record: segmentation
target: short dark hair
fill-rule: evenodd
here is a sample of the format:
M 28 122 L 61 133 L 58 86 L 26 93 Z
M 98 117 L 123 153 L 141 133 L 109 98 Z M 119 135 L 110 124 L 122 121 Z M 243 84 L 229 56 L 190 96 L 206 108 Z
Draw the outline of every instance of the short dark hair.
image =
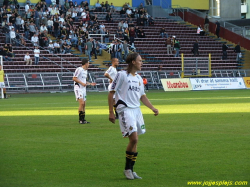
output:
M 86 58 L 82 59 L 82 65 L 84 65 L 89 62 L 88 59 L 84 59 Z
M 128 64 L 132 63 L 133 60 L 134 62 L 139 55 L 140 54 L 135 52 L 133 53 L 129 53 L 126 59 L 126 63 L 128 63 Z

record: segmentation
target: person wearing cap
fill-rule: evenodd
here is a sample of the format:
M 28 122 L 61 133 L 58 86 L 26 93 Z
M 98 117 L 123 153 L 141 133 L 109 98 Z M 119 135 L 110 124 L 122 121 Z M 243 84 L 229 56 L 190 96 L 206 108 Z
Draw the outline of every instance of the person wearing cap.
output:
M 141 56 L 137 53 L 130 53 L 126 60 L 127 65 L 127 70 L 118 72 L 117 75 L 113 81 L 108 95 L 109 111 L 109 121 L 115 124 L 115 115 L 113 109 L 113 97 L 115 94 L 115 105 L 119 118 L 119 122 L 121 131 L 123 137 L 128 137 L 129 142 L 126 149 L 126 160 L 124 174 L 126 178 L 131 180 L 136 179 L 141 179 L 134 170 L 134 166 L 137 159 L 138 154 L 137 149 L 138 135 L 146 133 L 145 125 L 140 107 L 140 101 L 146 106 L 152 110 L 155 116 L 159 114 L 158 110 L 152 105 L 145 94 L 143 81 L 141 77 L 136 71 L 141 71 L 142 63 L 143 65 Z

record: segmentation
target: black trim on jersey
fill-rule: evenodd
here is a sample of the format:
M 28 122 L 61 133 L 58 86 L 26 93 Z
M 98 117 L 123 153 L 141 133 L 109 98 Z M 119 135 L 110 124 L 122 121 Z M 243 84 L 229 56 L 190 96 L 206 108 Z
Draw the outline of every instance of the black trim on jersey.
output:
M 116 107 L 121 104 L 122 104 L 127 107 L 127 105 L 124 101 L 120 100 L 118 100 L 116 104 L 113 106 Z

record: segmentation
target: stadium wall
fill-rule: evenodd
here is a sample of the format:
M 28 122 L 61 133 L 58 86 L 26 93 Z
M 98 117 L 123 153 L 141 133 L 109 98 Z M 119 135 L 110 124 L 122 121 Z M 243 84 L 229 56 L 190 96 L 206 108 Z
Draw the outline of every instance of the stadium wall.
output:
M 192 9 L 205 10 L 209 10 L 209 0 L 172 0 L 172 5 L 178 5 L 182 7 L 188 7 Z
M 243 37 L 233 32 L 222 27 L 221 28 L 220 33 L 220 37 L 221 37 L 236 44 L 239 42 L 240 42 L 240 46 L 241 46 L 247 49 L 248 50 L 250 50 L 250 40 Z M 202 18 L 190 12 L 185 12 L 184 15 L 184 21 L 186 21 L 198 26 L 199 25 L 205 26 L 204 25 L 204 18 Z M 215 33 L 215 23 L 210 22 L 209 29 L 214 35 Z M 182 17 L 182 13 L 178 13 L 180 14 L 178 15 Z

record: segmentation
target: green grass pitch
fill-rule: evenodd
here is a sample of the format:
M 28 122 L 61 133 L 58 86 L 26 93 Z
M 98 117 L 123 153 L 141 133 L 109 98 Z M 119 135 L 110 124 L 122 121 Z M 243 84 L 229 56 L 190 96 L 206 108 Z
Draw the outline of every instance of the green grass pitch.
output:
M 129 186 L 142 187 L 186 187 L 188 181 L 247 181 L 250 186 L 250 90 L 228 90 L 224 91 L 174 92 L 151 91 L 146 94 L 160 113 L 156 118 L 146 106 L 141 107 L 144 117 L 147 132 L 139 137 L 138 148 L 139 155 L 135 167 L 136 172 L 144 179 L 130 181 L 125 179 L 123 172 L 125 160 L 125 149 L 129 139 L 123 139 L 117 121 L 114 125 L 108 121 L 107 93 L 88 93 L 87 99 L 86 118 L 92 124 L 78 125 L 78 104 L 75 100 L 73 92 L 67 93 L 15 94 L 10 99 L 0 100 L 0 187 L 125 187 Z

